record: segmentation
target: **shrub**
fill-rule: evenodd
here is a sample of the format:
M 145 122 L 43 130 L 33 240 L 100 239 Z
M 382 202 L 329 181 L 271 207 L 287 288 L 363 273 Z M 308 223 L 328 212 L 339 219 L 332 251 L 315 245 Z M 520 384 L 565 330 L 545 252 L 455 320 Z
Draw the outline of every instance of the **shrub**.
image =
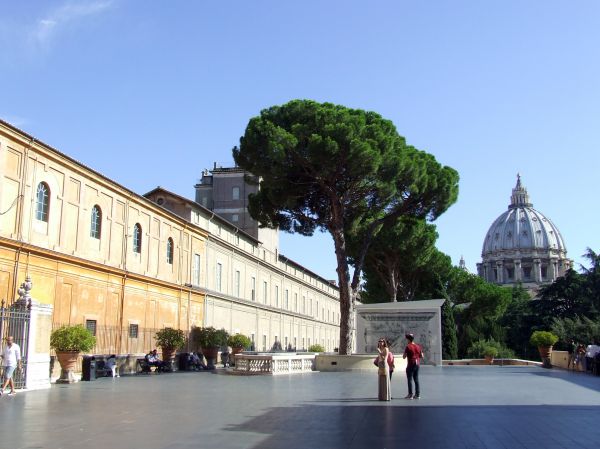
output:
M 310 346 L 309 345 L 308 352 L 325 352 L 325 350 L 322 345 L 316 344 L 314 344 Z
M 51 332 L 50 347 L 56 351 L 60 352 L 64 351 L 87 352 L 91 350 L 96 345 L 96 339 L 91 332 L 82 325 L 78 325 L 74 326 L 63 326 Z
M 213 348 L 217 348 L 226 345 L 229 336 L 228 332 L 223 329 L 218 330 L 211 326 L 207 327 L 192 327 L 191 336 L 192 341 L 196 347 L 200 347 L 204 349 Z
M 514 358 L 515 356 L 514 352 L 499 342 L 493 339 L 486 340 L 482 339 L 476 341 L 468 348 L 467 355 L 472 358 L 482 358 L 488 355 L 488 356 L 504 358 Z
M 533 346 L 552 346 L 557 342 L 559 338 L 554 334 L 550 332 L 546 331 L 536 331 L 531 335 L 530 342 Z
M 246 349 L 250 347 L 252 343 L 252 342 L 250 338 L 244 335 L 240 334 L 236 334 L 228 337 L 227 344 L 233 348 L 242 348 Z
M 177 349 L 181 347 L 185 344 L 185 336 L 183 330 L 178 330 L 168 327 L 158 330 L 155 336 L 156 340 L 156 345 L 164 350 L 173 350 Z

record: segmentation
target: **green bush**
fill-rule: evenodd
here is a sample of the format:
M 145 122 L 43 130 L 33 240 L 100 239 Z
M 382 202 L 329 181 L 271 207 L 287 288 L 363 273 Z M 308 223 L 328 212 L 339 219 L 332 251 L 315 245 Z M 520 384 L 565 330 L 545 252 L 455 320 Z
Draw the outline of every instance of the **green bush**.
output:
M 233 348 L 242 348 L 246 349 L 250 347 L 252 343 L 252 342 L 250 338 L 244 335 L 240 334 L 236 334 L 228 337 L 227 344 Z
M 325 352 L 325 350 L 322 345 L 316 344 L 314 344 L 310 346 L 309 345 L 308 352 Z
M 181 348 L 185 343 L 185 335 L 182 330 L 178 330 L 168 327 L 158 330 L 155 336 L 156 340 L 156 345 L 164 350 L 175 350 Z
M 211 326 L 207 327 L 192 327 L 191 336 L 192 341 L 196 347 L 200 347 L 204 349 L 214 348 L 218 348 L 227 344 L 229 335 L 225 329 L 220 329 L 218 330 Z
M 467 350 L 467 355 L 472 358 L 482 358 L 488 355 L 488 356 L 504 358 L 514 358 L 515 356 L 514 352 L 499 342 L 493 339 L 486 340 L 481 339 L 474 342 Z
M 61 352 L 65 351 L 86 352 L 90 351 L 96 344 L 96 339 L 91 332 L 82 325 L 70 326 L 66 325 L 52 331 L 50 339 L 50 347 L 56 351 Z
M 552 333 L 547 331 L 536 331 L 531 335 L 530 342 L 533 346 L 552 346 L 558 341 L 559 337 Z

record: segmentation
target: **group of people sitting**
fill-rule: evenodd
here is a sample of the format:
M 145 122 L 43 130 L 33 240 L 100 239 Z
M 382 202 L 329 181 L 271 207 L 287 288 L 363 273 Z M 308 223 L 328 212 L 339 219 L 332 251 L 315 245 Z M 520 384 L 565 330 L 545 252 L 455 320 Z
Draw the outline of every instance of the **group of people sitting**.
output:
M 163 361 L 159 358 L 158 354 L 157 349 L 154 349 L 145 356 L 145 360 L 149 367 L 156 367 L 156 372 L 164 372 L 168 370 L 168 365 Z M 187 360 L 189 369 L 196 370 L 206 370 L 206 365 L 204 362 L 204 358 L 202 354 L 196 352 L 192 352 L 187 355 Z

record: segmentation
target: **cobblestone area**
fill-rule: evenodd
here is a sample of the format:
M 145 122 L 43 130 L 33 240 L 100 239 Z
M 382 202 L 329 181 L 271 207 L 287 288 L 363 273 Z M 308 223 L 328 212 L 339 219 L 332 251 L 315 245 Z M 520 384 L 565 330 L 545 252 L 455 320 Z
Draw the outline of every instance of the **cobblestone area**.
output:
M 423 367 L 421 372 L 422 398 L 417 401 L 398 399 L 406 395 L 405 378 L 396 372 L 392 382 L 393 401 L 384 404 L 376 400 L 376 373 L 314 373 L 290 376 L 235 376 L 207 372 L 109 378 L 69 385 L 54 385 L 51 390 L 26 392 L 0 398 L 1 448 L 141 448 L 145 449 L 166 448 L 393 448 L 398 447 L 429 448 L 597 448 L 600 433 L 600 377 L 534 367 Z

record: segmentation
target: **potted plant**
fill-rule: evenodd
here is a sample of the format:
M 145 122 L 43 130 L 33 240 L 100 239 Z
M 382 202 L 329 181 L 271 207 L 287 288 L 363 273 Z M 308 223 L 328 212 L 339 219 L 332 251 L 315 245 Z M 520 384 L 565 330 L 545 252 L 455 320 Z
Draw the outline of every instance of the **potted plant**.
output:
M 244 335 L 238 333 L 234 335 L 229 336 L 226 344 L 232 348 L 233 364 L 235 364 L 235 355 L 240 353 L 247 348 L 249 348 L 252 343 L 251 339 Z
M 554 334 L 550 332 L 546 331 L 534 331 L 530 339 L 531 344 L 538 347 L 538 350 L 543 363 L 542 367 L 548 368 L 552 368 L 551 362 L 551 358 L 552 346 L 557 342 L 559 338 Z
M 226 345 L 229 335 L 223 328 L 218 330 L 211 326 L 208 327 L 193 327 L 191 333 L 191 339 L 196 348 L 201 348 L 202 353 L 207 360 L 207 369 L 215 369 L 215 363 L 220 347 Z
M 185 343 L 185 336 L 183 331 L 174 329 L 170 327 L 165 327 L 157 332 L 155 336 L 156 340 L 156 345 L 162 349 L 162 354 L 163 360 L 172 371 L 176 350 L 183 346 Z
M 499 352 L 497 348 L 493 346 L 486 346 L 483 351 L 485 359 L 487 364 L 492 365 L 495 357 L 497 357 Z
M 320 353 L 325 351 L 325 349 L 319 344 L 314 344 L 310 346 L 309 345 L 308 352 L 316 352 Z
M 52 331 L 50 339 L 50 347 L 55 350 L 57 358 L 61 367 L 61 374 L 57 382 L 62 383 L 70 383 L 74 382 L 73 372 L 76 366 L 80 352 L 89 352 L 96 345 L 96 339 L 89 330 L 82 325 L 78 325 L 72 326 L 66 325 Z

